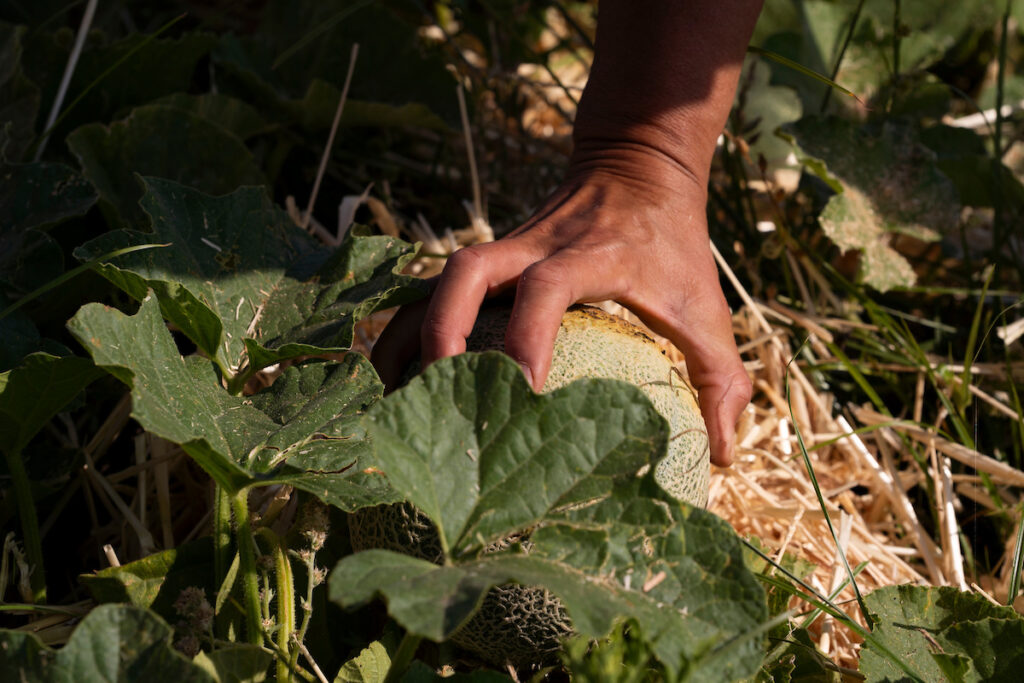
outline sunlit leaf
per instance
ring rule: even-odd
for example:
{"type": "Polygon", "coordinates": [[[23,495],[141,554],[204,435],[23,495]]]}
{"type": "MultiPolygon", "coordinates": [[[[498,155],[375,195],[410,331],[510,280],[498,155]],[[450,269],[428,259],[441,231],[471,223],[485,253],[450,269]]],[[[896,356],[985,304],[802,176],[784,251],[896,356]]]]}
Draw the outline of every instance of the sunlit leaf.
{"type": "Polygon", "coordinates": [[[177,616],[172,606],[183,588],[198,587],[211,595],[214,587],[210,585],[213,575],[213,546],[210,538],[203,538],[115,567],[109,567],[91,574],[81,575],[80,580],[95,600],[100,603],[129,603],[141,608],[151,609],[165,619],[172,620],[177,616]]]}
{"type": "Polygon", "coordinates": [[[335,678],[333,683],[383,683],[391,664],[391,660],[384,646],[379,641],[375,641],[362,650],[359,655],[344,664],[335,678]]]}
{"type": "Polygon", "coordinates": [[[667,497],[650,474],[637,478],[641,466],[666,454],[667,425],[638,389],[622,382],[584,379],[545,395],[534,395],[512,359],[492,353],[464,355],[435,362],[419,377],[377,404],[366,417],[378,464],[399,493],[429,515],[443,535],[444,566],[392,551],[367,550],[341,560],[330,579],[330,597],[346,607],[361,604],[379,595],[387,600],[390,614],[410,631],[434,640],[444,640],[466,625],[492,587],[511,583],[543,587],[560,599],[576,631],[588,637],[603,637],[625,616],[636,617],[659,660],[673,673],[685,669],[701,680],[730,680],[754,673],[761,660],[760,637],[751,634],[767,616],[763,590],[745,566],[739,541],[724,521],[667,497]],[[590,477],[606,477],[610,483],[602,500],[566,503],[565,494],[590,477]],[[484,546],[532,527],[527,555],[515,543],[501,552],[484,546]]]}
{"type": "Polygon", "coordinates": [[[99,365],[132,388],[133,416],[147,431],[180,445],[219,483],[231,492],[255,484],[287,483],[307,491],[329,503],[347,509],[394,500],[381,476],[362,473],[358,463],[367,452],[366,436],[353,420],[383,389],[368,361],[353,353],[339,363],[316,362],[289,368],[280,382],[248,399],[228,394],[210,362],[195,356],[182,357],[165,325],[155,297],[146,298],[133,317],[99,304],[85,305],[69,323],[69,328],[99,365]]]}
{"type": "MultiPolygon", "coordinates": [[[[964,681],[1015,680],[1024,663],[1024,619],[1011,608],[993,604],[980,595],[960,591],[952,587],[930,587],[902,585],[879,588],[864,598],[876,624],[872,635],[928,680],[944,680],[951,671],[957,671],[964,681]]],[[[862,652],[860,668],[869,681],[904,681],[906,675],[869,643],[862,652]]]]}
{"type": "Polygon", "coordinates": [[[665,422],[637,388],[615,381],[585,380],[546,395],[532,394],[519,367],[504,355],[492,352],[478,355],[468,354],[436,363],[428,371],[372,408],[366,421],[379,460],[390,481],[439,526],[443,547],[457,554],[483,540],[489,542],[530,525],[541,519],[573,486],[591,475],[628,475],[664,453],[667,443],[665,422]]]}
{"type": "Polygon", "coordinates": [[[820,217],[822,227],[837,246],[844,250],[860,250],[865,253],[861,261],[861,280],[881,291],[897,286],[910,286],[915,278],[910,264],[888,244],[893,234],[907,234],[922,240],[933,241],[952,233],[959,220],[960,204],[953,183],[937,168],[935,155],[919,142],[911,127],[891,122],[859,126],[836,118],[805,118],[782,129],[798,147],[809,170],[823,179],[839,193],[830,199],[820,217]]]}
{"type": "Polygon", "coordinates": [[[412,256],[409,244],[391,238],[352,235],[330,256],[271,202],[262,188],[242,188],[224,197],[213,197],[170,181],[148,177],[142,207],[152,219],[153,233],[115,230],[87,243],[75,252],[82,261],[124,246],[158,240],[171,243],[169,248],[121,256],[102,268],[99,272],[137,299],[142,299],[150,288],[156,292],[164,316],[225,370],[233,372],[246,365],[249,372],[295,356],[348,350],[352,342],[354,322],[375,310],[419,297],[423,283],[398,272],[412,256]]]}

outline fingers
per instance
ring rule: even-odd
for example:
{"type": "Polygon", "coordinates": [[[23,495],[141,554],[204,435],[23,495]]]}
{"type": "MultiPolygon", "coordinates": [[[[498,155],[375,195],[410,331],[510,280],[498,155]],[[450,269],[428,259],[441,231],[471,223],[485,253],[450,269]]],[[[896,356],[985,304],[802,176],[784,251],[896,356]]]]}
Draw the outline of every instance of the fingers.
{"type": "Polygon", "coordinates": [[[385,387],[385,391],[389,392],[396,388],[409,364],[418,354],[420,347],[420,332],[427,309],[430,300],[423,300],[418,302],[401,307],[388,324],[372,347],[370,359],[385,387]]]}
{"type": "Polygon", "coordinates": [[[563,249],[554,255],[527,268],[519,279],[516,292],[516,297],[505,341],[505,352],[520,364],[528,380],[537,392],[542,389],[551,365],[554,343],[565,311],[574,303],[613,298],[618,292],[622,276],[615,272],[609,273],[607,268],[596,268],[593,255],[563,249]]]}
{"type": "Polygon", "coordinates": [[[731,318],[727,304],[718,286],[717,277],[709,281],[705,278],[701,290],[686,301],[685,311],[663,319],[671,322],[656,331],[670,339],[685,355],[690,380],[698,391],[699,405],[707,428],[712,464],[725,467],[732,463],[735,438],[735,426],[739,417],[751,398],[751,383],[739,356],[732,331],[731,318]]]}
{"type": "Polygon", "coordinates": [[[502,241],[471,247],[458,251],[450,257],[423,317],[421,332],[422,357],[424,366],[440,358],[462,353],[466,347],[466,339],[472,331],[480,307],[485,297],[512,286],[523,271],[532,263],[545,256],[525,240],[507,239],[502,241]]]}
{"type": "Polygon", "coordinates": [[[727,467],[732,464],[735,445],[735,433],[737,421],[751,399],[751,383],[740,363],[740,370],[720,377],[698,388],[699,404],[707,427],[712,463],[721,467],[727,467]]]}

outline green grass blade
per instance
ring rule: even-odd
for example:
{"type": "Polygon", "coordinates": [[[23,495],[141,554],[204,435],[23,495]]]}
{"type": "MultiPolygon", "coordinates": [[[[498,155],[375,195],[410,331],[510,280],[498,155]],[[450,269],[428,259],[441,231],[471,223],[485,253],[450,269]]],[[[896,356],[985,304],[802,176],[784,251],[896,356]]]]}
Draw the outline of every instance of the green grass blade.
{"type": "MultiPolygon", "coordinates": [[[[1010,572],[1007,599],[1007,604],[1011,605],[1020,591],[1022,576],[1024,569],[1024,502],[1018,508],[1018,525],[1014,552],[1010,572]]],[[[1017,424],[1019,437],[1024,443],[1024,411],[1018,391],[1011,378],[1009,385],[1014,408],[1019,416],[1017,424]]]]}
{"type": "Polygon", "coordinates": [[[848,433],[844,433],[832,438],[816,443],[813,447],[809,448],[809,452],[814,452],[820,449],[823,449],[845,439],[853,435],[858,435],[871,433],[880,429],[900,424],[900,420],[891,420],[861,427],[848,433]]]}
{"type": "Polygon", "coordinates": [[[1020,590],[1022,570],[1024,572],[1024,504],[1019,506],[1018,517],[1018,525],[1014,553],[1010,573],[1007,597],[1007,605],[1012,605],[1020,590]]]}
{"type": "Polygon", "coordinates": [[[755,46],[747,46],[747,52],[769,59],[794,70],[808,77],[821,82],[827,85],[843,94],[853,98],[859,103],[866,106],[864,102],[854,93],[846,88],[840,85],[830,78],[804,66],[777,53],[755,46]]]}
{"type": "Polygon", "coordinates": [[[21,526],[26,557],[32,568],[30,576],[30,585],[33,603],[46,603],[46,584],[42,540],[39,530],[38,515],[31,487],[31,481],[28,476],[21,453],[22,452],[4,452],[11,482],[14,489],[16,506],[21,526]]]}
{"type": "Polygon", "coordinates": [[[272,64],[271,68],[275,70],[281,65],[310,43],[333,28],[342,20],[361,9],[377,1],[375,0],[362,0],[349,5],[326,20],[320,23],[312,30],[290,46],[279,55],[272,64]]]}
{"type": "Polygon", "coordinates": [[[166,23],[153,33],[148,35],[137,45],[132,48],[105,70],[80,92],[78,96],[66,107],[50,127],[42,133],[37,140],[33,142],[32,149],[33,154],[36,147],[48,138],[51,133],[63,122],[69,113],[90,91],[110,74],[144,47],[184,18],[186,14],[182,13],[166,23]]]}
{"type": "Polygon", "coordinates": [[[878,411],[890,416],[890,414],[884,402],[875,390],[867,381],[863,374],[860,370],[842,350],[838,345],[833,342],[826,342],[826,347],[841,363],[854,380],[858,386],[866,395],[878,411]]]}
{"type": "Polygon", "coordinates": [[[785,379],[785,387],[786,399],[797,440],[807,471],[837,551],[852,585],[857,601],[868,627],[872,628],[873,624],[852,570],[845,553],[842,548],[830,517],[823,497],[804,441],[792,407],[790,383],[790,367],[792,363],[792,358],[787,365],[785,379]]]}
{"type": "Polygon", "coordinates": [[[975,310],[970,329],[964,357],[964,367],[961,377],[961,385],[957,388],[959,406],[962,411],[970,400],[970,386],[972,379],[972,369],[976,356],[975,350],[978,344],[978,338],[988,289],[993,279],[995,268],[990,265],[986,270],[981,297],[975,310]]]}
{"type": "MultiPolygon", "coordinates": [[[[857,26],[866,0],[859,0],[858,4],[851,16],[843,43],[835,59],[830,76],[833,81],[837,76],[846,52],[851,42],[857,26]]],[[[819,114],[824,114],[830,100],[832,88],[826,90],[821,102],[819,114]]]]}
{"type": "MultiPolygon", "coordinates": [[[[864,628],[845,613],[827,602],[819,599],[820,595],[812,589],[812,593],[808,594],[803,593],[784,581],[761,574],[757,576],[763,582],[787,592],[828,614],[841,622],[861,637],[894,665],[908,675],[912,680],[924,683],[924,679],[915,671],[908,666],[897,654],[893,652],[877,639],[870,630],[864,628]]],[[[753,550],[763,557],[767,557],[755,549],[753,550]]],[[[807,586],[801,580],[802,585],[807,586]]],[[[795,578],[790,573],[790,577],[795,578]]]]}
{"type": "Polygon", "coordinates": [[[83,272],[94,268],[101,263],[121,255],[141,250],[171,246],[167,244],[150,244],[136,245],[112,251],[80,265],[56,278],[26,295],[16,302],[0,312],[0,320],[33,300],[73,278],[83,272]]]}
{"type": "MultiPolygon", "coordinates": [[[[798,628],[808,628],[824,611],[816,607],[802,619],[798,625],[798,628]]],[[[786,646],[787,642],[781,642],[770,651],[765,657],[764,662],[771,662],[776,660],[780,656],[782,651],[786,646]]],[[[844,579],[828,597],[827,601],[829,605],[833,604],[836,598],[849,584],[849,579],[844,579]]],[[[866,561],[859,564],[854,570],[855,575],[858,575],[870,564],[866,561]]],[[[774,566],[781,569],[783,568],[772,560],[768,560],[774,566]]],[[[793,595],[797,593],[789,593],[793,595]]]]}

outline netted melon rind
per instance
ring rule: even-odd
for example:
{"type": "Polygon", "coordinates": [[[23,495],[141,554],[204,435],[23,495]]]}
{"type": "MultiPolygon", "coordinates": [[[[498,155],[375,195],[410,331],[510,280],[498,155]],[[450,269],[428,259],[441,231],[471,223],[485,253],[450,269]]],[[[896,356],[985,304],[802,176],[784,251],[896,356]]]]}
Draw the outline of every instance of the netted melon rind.
{"type": "MultiPolygon", "coordinates": [[[[710,469],[707,433],[693,391],[687,386],[660,347],[637,327],[617,317],[590,306],[575,306],[565,314],[556,338],[552,366],[542,391],[549,392],[582,378],[598,378],[617,379],[636,385],[644,391],[654,406],[669,423],[671,439],[667,455],[656,466],[655,479],[672,497],[699,507],[706,507],[709,487],[710,469]]],[[[472,334],[467,340],[467,351],[504,350],[504,338],[511,311],[507,306],[482,309],[472,334]]]]}
{"type": "MultiPolygon", "coordinates": [[[[477,613],[451,636],[451,641],[498,668],[510,663],[517,668],[553,662],[562,639],[572,633],[571,622],[559,599],[544,588],[509,584],[492,588],[485,596],[477,613]]],[[[354,550],[383,549],[396,551],[438,564],[443,560],[437,529],[428,516],[408,502],[362,508],[348,515],[350,541],[354,550]]],[[[484,552],[493,552],[518,542],[525,550],[530,547],[527,535],[518,533],[490,545],[484,552]]]]}
{"type": "Polygon", "coordinates": [[[350,542],[354,550],[382,549],[401,553],[438,564],[443,562],[443,554],[437,529],[429,517],[410,503],[402,502],[359,509],[349,514],[348,519],[350,542]]]}
{"type": "Polygon", "coordinates": [[[492,588],[485,597],[478,612],[465,624],[451,636],[451,641],[492,665],[502,667],[509,663],[518,669],[554,662],[562,639],[573,633],[571,622],[560,600],[542,587],[507,584],[492,588]]]}

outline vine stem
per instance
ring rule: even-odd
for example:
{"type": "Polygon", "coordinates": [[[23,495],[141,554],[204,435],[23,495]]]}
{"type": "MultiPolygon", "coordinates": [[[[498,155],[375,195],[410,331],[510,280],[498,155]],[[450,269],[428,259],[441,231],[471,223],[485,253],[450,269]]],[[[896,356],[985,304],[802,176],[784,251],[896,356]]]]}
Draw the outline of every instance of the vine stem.
{"type": "Polygon", "coordinates": [[[33,603],[46,603],[46,588],[41,539],[37,515],[29,479],[20,452],[5,452],[6,460],[13,485],[21,524],[26,554],[32,568],[30,579],[33,603]]]}
{"type": "Polygon", "coordinates": [[[309,551],[305,561],[307,576],[307,586],[306,597],[303,603],[303,615],[302,622],[296,637],[296,646],[292,653],[292,660],[290,666],[294,669],[297,665],[297,661],[311,620],[313,599],[313,592],[316,585],[314,581],[315,572],[316,568],[315,563],[315,551],[309,551]]]}
{"type": "Polygon", "coordinates": [[[249,643],[260,645],[263,640],[263,632],[256,560],[256,549],[249,518],[248,501],[248,491],[244,489],[236,494],[232,502],[236,525],[236,532],[240,561],[239,570],[242,583],[246,624],[246,636],[249,643]]]}
{"type": "Polygon", "coordinates": [[[403,638],[387,672],[384,683],[397,683],[408,668],[411,663],[421,641],[423,637],[407,632],[403,638]]]}
{"type": "MultiPolygon", "coordinates": [[[[215,586],[223,586],[233,555],[231,527],[232,521],[232,510],[230,498],[228,493],[221,485],[215,485],[214,498],[214,521],[213,525],[215,586]]],[[[217,635],[222,638],[227,636],[227,622],[217,614],[217,635]]]]}
{"type": "Polygon", "coordinates": [[[292,672],[296,671],[299,652],[299,646],[291,647],[291,636],[295,629],[295,594],[293,572],[284,541],[269,529],[264,527],[256,531],[270,545],[275,567],[275,585],[277,605],[277,649],[289,654],[287,658],[278,658],[276,665],[276,674],[278,682],[292,681],[292,672]]]}

